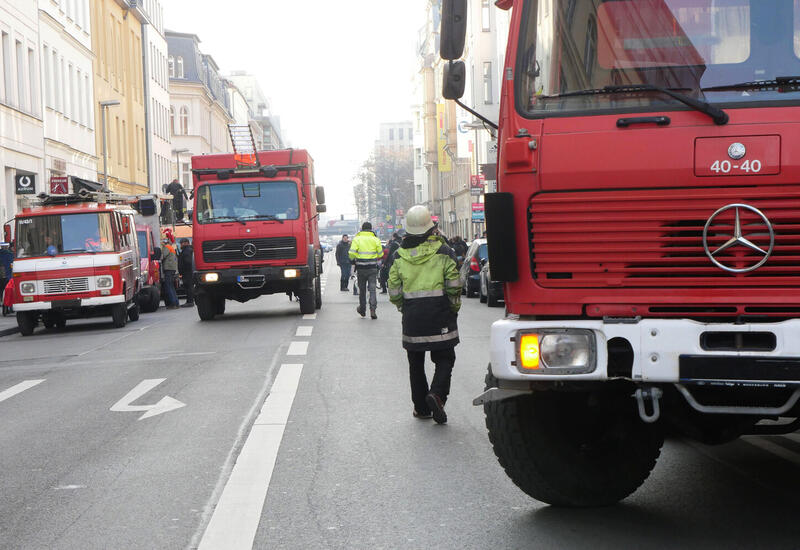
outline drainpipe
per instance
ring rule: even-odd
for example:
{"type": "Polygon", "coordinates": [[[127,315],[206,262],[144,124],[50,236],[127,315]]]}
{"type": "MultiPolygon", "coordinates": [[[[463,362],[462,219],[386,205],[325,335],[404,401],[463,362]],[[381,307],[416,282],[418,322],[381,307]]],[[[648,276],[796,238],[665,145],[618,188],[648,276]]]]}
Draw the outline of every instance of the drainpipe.
{"type": "Polygon", "coordinates": [[[151,108],[151,100],[149,78],[150,75],[147,51],[148,37],[148,26],[147,19],[144,20],[141,25],[142,41],[143,82],[145,117],[145,138],[146,160],[145,164],[148,192],[154,192],[153,188],[151,164],[152,141],[151,126],[151,117],[153,114],[151,108]]]}

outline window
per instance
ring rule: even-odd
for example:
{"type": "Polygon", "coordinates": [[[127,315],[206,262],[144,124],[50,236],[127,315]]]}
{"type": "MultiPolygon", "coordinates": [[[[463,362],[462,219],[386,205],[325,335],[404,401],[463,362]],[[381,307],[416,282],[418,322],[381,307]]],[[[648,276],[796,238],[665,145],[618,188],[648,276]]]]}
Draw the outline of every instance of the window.
{"type": "Polygon", "coordinates": [[[176,59],[177,63],[177,67],[176,74],[177,78],[184,78],[184,64],[182,56],[178,56],[176,59]]]}
{"type": "Polygon", "coordinates": [[[181,182],[183,187],[188,190],[191,189],[192,180],[191,179],[191,174],[190,163],[186,162],[181,162],[181,182]]]}
{"type": "Polygon", "coordinates": [[[90,87],[90,83],[88,74],[84,76],[84,99],[86,110],[87,115],[86,122],[88,128],[92,129],[94,128],[93,123],[94,119],[92,93],[90,87]]]}
{"type": "Polygon", "coordinates": [[[794,50],[795,56],[800,57],[800,0],[794,0],[794,50]]]}
{"type": "Polygon", "coordinates": [[[29,89],[30,112],[35,115],[39,114],[39,95],[38,77],[39,73],[36,61],[36,54],[33,48],[28,48],[28,57],[29,89]]]}
{"type": "Polygon", "coordinates": [[[491,31],[491,11],[490,4],[489,0],[481,0],[481,15],[482,31],[487,32],[491,31]]]}
{"type": "Polygon", "coordinates": [[[175,116],[175,110],[173,106],[170,106],[169,115],[169,121],[170,131],[172,135],[176,135],[175,116]]]}
{"type": "Polygon", "coordinates": [[[175,60],[174,58],[171,54],[168,58],[168,60],[169,74],[170,78],[175,78],[175,60]]]}
{"type": "Polygon", "coordinates": [[[404,138],[404,130],[403,128],[399,128],[398,131],[398,139],[402,141],[404,138]]]}
{"type": "Polygon", "coordinates": [[[491,62],[483,62],[483,89],[484,103],[489,104],[493,103],[492,94],[492,75],[491,62]]]}
{"type": "Polygon", "coordinates": [[[389,139],[390,141],[394,140],[394,129],[389,128],[389,139]]]}
{"type": "Polygon", "coordinates": [[[76,120],[76,108],[75,104],[76,96],[75,86],[74,71],[72,64],[68,64],[68,71],[69,87],[70,97],[68,117],[73,120],[76,120]]]}
{"type": "Polygon", "coordinates": [[[23,51],[23,44],[19,41],[15,41],[16,51],[17,73],[16,77],[18,86],[17,93],[17,105],[20,110],[25,110],[26,94],[25,83],[26,85],[25,72],[25,61],[23,51]]]}
{"type": "Polygon", "coordinates": [[[45,99],[45,107],[52,107],[51,96],[51,92],[52,88],[50,80],[51,76],[50,73],[50,50],[48,46],[44,45],[43,48],[43,53],[42,57],[43,61],[44,85],[45,99]]]}
{"type": "Polygon", "coordinates": [[[189,125],[189,112],[187,106],[182,106],[180,110],[180,131],[181,135],[188,135],[189,131],[188,127],[189,125]]]}
{"type": "Polygon", "coordinates": [[[5,32],[0,31],[0,48],[3,48],[0,52],[0,62],[2,62],[2,77],[0,80],[0,97],[3,101],[10,102],[10,97],[11,65],[10,54],[9,35],[5,32]]]}

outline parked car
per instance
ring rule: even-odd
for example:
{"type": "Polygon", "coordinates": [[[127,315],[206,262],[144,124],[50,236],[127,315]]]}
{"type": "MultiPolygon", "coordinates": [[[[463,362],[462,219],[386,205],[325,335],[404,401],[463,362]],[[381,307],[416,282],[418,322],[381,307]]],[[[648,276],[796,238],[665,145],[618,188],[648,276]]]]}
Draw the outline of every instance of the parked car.
{"type": "Polygon", "coordinates": [[[480,281],[479,288],[479,298],[481,303],[487,303],[489,307],[498,307],[500,300],[504,300],[503,289],[502,283],[491,279],[490,267],[488,259],[483,262],[479,276],[480,281]]]}
{"type": "Polygon", "coordinates": [[[488,260],[488,249],[486,239],[474,239],[468,249],[463,263],[460,270],[460,276],[463,286],[463,292],[468,297],[473,297],[478,294],[480,286],[480,280],[481,260],[488,260]]]}

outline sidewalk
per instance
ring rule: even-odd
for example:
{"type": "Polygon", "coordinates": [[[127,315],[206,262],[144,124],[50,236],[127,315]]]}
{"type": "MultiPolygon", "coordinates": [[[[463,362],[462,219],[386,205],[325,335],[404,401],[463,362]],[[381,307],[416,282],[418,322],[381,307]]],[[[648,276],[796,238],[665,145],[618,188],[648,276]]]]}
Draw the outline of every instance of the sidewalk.
{"type": "Polygon", "coordinates": [[[0,337],[19,332],[17,324],[16,317],[13,313],[5,317],[0,315],[0,337]]]}

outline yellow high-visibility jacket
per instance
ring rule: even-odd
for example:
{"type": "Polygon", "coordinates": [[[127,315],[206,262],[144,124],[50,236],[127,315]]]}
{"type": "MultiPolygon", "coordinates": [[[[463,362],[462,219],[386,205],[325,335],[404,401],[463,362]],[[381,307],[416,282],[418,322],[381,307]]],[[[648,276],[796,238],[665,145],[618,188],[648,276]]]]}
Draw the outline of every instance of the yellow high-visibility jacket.
{"type": "Polygon", "coordinates": [[[373,268],[377,268],[380,260],[383,254],[383,249],[380,241],[374,233],[370,231],[361,231],[355,235],[349,249],[348,256],[351,260],[355,260],[356,269],[373,268]]]}

